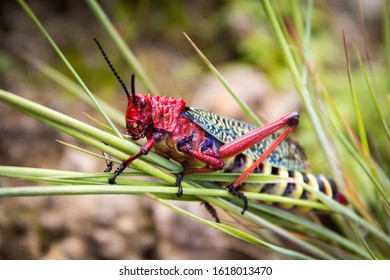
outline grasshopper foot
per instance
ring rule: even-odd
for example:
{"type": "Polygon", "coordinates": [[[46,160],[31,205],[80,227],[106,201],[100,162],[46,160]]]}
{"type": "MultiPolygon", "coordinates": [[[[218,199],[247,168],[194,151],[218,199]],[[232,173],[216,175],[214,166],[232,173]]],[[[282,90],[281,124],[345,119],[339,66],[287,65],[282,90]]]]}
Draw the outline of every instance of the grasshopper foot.
{"type": "Polygon", "coordinates": [[[111,178],[110,177],[108,181],[110,185],[111,184],[116,184],[116,182],[115,181],[117,176],[123,172],[126,167],[126,165],[122,164],[116,169],[116,170],[111,178]]]}
{"type": "Polygon", "coordinates": [[[107,173],[108,173],[112,171],[113,165],[113,163],[112,162],[108,162],[107,165],[106,169],[102,172],[107,173]]]}
{"type": "Polygon", "coordinates": [[[109,178],[108,182],[110,182],[108,183],[112,185],[115,184],[117,183],[115,181],[117,176],[115,173],[113,176],[109,178]]]}
{"type": "Polygon", "coordinates": [[[242,200],[244,205],[243,206],[243,210],[242,208],[241,214],[243,215],[248,208],[248,201],[246,196],[241,192],[236,190],[236,189],[232,184],[226,187],[226,188],[229,192],[230,193],[235,196],[242,200]]]}

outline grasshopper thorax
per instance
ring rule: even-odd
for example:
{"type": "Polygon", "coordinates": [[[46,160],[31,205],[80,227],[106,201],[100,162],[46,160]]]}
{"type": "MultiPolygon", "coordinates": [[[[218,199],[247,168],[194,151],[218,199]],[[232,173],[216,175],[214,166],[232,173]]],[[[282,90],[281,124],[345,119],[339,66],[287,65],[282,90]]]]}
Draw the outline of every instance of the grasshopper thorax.
{"type": "Polygon", "coordinates": [[[168,133],[172,133],[175,129],[179,122],[179,120],[186,105],[184,99],[176,99],[172,97],[162,96],[157,96],[138,94],[132,94],[129,100],[126,115],[126,130],[131,139],[136,140],[144,137],[148,138],[153,131],[156,130],[162,131],[168,133]]]}

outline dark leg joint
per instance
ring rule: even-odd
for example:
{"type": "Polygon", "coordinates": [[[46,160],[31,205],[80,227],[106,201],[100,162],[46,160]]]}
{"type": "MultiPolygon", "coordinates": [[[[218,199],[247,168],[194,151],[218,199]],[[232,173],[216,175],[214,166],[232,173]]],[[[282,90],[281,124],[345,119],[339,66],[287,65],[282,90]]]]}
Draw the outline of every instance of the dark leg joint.
{"type": "Polygon", "coordinates": [[[140,153],[143,155],[147,155],[149,152],[150,151],[146,148],[141,148],[140,153]]]}
{"type": "Polygon", "coordinates": [[[288,121],[287,125],[291,127],[291,126],[295,126],[298,125],[299,121],[299,118],[300,116],[298,112],[294,112],[296,113],[292,113],[290,119],[288,121]]]}

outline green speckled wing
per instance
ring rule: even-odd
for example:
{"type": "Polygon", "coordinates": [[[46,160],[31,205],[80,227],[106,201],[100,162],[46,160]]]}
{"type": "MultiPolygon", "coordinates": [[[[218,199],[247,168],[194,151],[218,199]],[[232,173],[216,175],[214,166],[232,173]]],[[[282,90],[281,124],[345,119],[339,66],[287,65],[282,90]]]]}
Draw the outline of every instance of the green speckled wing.
{"type": "MultiPolygon", "coordinates": [[[[235,119],[225,117],[192,107],[186,107],[184,113],[186,117],[198,125],[208,133],[223,143],[227,143],[257,128],[257,127],[235,119]]],[[[282,167],[291,170],[304,171],[307,167],[307,161],[305,153],[302,147],[292,138],[288,138],[283,141],[265,161],[275,167],[282,167]]],[[[257,159],[273,142],[277,138],[278,134],[272,134],[247,150],[243,153],[247,156],[257,159]]]]}

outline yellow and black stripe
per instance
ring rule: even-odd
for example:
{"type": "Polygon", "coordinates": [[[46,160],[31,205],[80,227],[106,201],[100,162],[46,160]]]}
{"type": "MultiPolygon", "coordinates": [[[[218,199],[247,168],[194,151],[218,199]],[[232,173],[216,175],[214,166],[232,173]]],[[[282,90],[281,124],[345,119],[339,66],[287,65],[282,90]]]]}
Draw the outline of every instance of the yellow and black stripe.
{"type": "MultiPolygon", "coordinates": [[[[315,175],[297,170],[289,170],[285,168],[273,166],[267,163],[263,163],[255,171],[255,173],[267,175],[277,175],[284,178],[293,178],[296,183],[289,182],[271,183],[261,184],[245,183],[241,188],[242,191],[257,192],[308,200],[312,201],[316,201],[317,197],[304,189],[299,183],[305,183],[314,189],[318,190],[325,194],[329,197],[345,204],[346,200],[344,196],[340,194],[334,181],[324,175],[315,175]]],[[[225,172],[243,173],[254,161],[250,157],[240,154],[233,159],[226,162],[225,165],[225,172]]],[[[303,211],[308,211],[312,209],[305,207],[295,206],[291,204],[282,203],[278,203],[277,206],[287,209],[293,208],[303,211]]]]}

